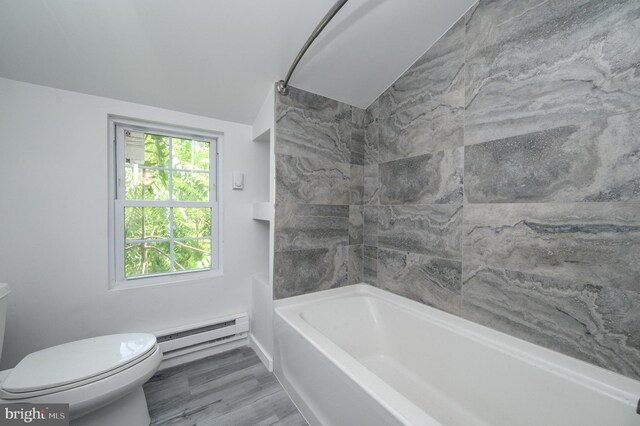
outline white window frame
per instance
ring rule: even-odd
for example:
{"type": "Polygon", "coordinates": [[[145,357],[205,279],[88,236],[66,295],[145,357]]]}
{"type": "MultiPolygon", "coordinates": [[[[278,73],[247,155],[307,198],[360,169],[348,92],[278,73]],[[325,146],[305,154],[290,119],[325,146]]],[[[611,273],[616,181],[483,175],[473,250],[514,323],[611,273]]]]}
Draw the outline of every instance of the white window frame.
{"type": "Polygon", "coordinates": [[[200,279],[222,275],[222,236],[221,187],[221,156],[223,135],[217,132],[158,123],[150,121],[133,119],[121,117],[109,116],[109,196],[110,206],[109,213],[110,253],[110,288],[115,289],[128,288],[200,279]],[[145,276],[125,277],[124,258],[125,241],[124,218],[125,207],[206,207],[211,208],[212,215],[211,246],[211,269],[186,271],[178,271],[145,276]],[[181,202],[172,200],[159,202],[149,201],[124,200],[124,173],[125,167],[124,130],[131,130],[159,134],[165,136],[210,142],[210,164],[209,171],[210,181],[209,202],[181,202]]]}

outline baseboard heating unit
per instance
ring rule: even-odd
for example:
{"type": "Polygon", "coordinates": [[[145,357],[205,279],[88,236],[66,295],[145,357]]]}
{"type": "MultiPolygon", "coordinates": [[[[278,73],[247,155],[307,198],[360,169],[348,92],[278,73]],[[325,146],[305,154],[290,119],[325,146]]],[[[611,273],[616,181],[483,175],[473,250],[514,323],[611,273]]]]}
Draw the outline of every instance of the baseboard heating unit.
{"type": "Polygon", "coordinates": [[[218,352],[215,348],[224,345],[228,346],[232,342],[236,342],[243,339],[247,339],[249,328],[249,321],[247,313],[242,313],[204,322],[173,328],[155,333],[159,345],[163,353],[163,367],[179,363],[169,361],[179,357],[188,358],[183,361],[189,361],[218,352]],[[203,353],[198,357],[195,353],[203,353]]]}

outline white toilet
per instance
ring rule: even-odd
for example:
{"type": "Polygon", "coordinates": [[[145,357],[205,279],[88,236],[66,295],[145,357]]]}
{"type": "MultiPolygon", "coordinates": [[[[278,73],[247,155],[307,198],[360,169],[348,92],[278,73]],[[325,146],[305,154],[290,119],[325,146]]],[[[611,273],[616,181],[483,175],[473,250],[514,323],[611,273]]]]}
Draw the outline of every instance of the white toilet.
{"type": "MultiPolygon", "coordinates": [[[[27,356],[13,369],[0,372],[0,402],[69,403],[71,422],[73,426],[88,425],[126,425],[130,426],[149,425],[150,419],[142,386],[157,370],[163,356],[154,335],[142,333],[133,333],[97,337],[64,344],[36,352],[27,356]]],[[[9,286],[0,282],[0,355],[4,336],[9,286]]]]}

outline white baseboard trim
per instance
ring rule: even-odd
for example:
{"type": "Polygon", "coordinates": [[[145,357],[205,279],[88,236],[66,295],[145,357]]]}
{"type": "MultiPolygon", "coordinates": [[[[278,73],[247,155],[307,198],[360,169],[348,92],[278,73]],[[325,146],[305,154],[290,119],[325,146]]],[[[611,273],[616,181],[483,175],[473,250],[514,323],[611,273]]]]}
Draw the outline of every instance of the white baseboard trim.
{"type": "Polygon", "coordinates": [[[260,343],[253,334],[249,334],[249,345],[256,353],[269,372],[273,372],[273,360],[271,356],[260,343]]]}
{"type": "Polygon", "coordinates": [[[163,360],[160,365],[158,371],[184,364],[200,359],[221,353],[240,347],[250,345],[249,337],[244,337],[239,339],[217,345],[193,352],[188,353],[171,358],[163,360]]]}

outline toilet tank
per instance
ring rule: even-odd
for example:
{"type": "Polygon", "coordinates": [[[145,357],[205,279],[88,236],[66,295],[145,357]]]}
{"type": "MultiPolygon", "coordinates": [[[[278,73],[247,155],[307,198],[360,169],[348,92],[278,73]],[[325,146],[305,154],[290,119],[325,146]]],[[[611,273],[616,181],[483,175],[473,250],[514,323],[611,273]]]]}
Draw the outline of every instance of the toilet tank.
{"type": "Polygon", "coordinates": [[[0,283],[0,359],[2,355],[2,350],[4,337],[6,318],[7,307],[8,301],[8,296],[10,292],[9,286],[5,283],[0,283]]]}

